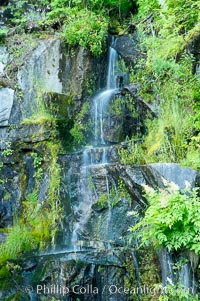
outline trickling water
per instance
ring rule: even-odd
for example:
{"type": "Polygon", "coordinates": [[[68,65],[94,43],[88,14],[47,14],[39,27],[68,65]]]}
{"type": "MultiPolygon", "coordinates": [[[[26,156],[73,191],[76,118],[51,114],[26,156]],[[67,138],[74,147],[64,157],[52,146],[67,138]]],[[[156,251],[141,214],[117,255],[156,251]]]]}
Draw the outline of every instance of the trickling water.
{"type": "Polygon", "coordinates": [[[95,144],[98,145],[98,144],[105,145],[106,143],[104,137],[104,124],[103,124],[105,119],[108,118],[109,114],[108,109],[109,102],[111,98],[115,93],[117,89],[116,88],[114,89],[110,89],[102,92],[95,97],[93,101],[94,102],[95,114],[95,122],[94,120],[95,126],[95,144]]]}
{"type": "Polygon", "coordinates": [[[94,112],[95,136],[95,145],[102,144],[100,145],[105,145],[106,143],[104,136],[104,122],[108,117],[109,119],[109,111],[108,109],[109,103],[113,95],[118,91],[119,87],[118,72],[119,74],[118,59],[118,55],[115,49],[111,47],[109,49],[109,62],[108,67],[107,80],[106,89],[98,94],[93,100],[94,108],[95,114],[94,112]]]}
{"type": "Polygon", "coordinates": [[[107,90],[112,89],[120,88],[119,87],[117,80],[118,66],[118,55],[115,49],[111,47],[109,49],[109,63],[108,68],[107,83],[107,87],[106,85],[107,90]]]}
{"type": "MultiPolygon", "coordinates": [[[[139,263],[137,262],[139,262],[137,254],[135,250],[132,251],[132,255],[135,271],[135,275],[137,283],[137,287],[141,287],[140,272],[139,263]]],[[[141,293],[139,289],[139,295],[138,297],[140,301],[141,299],[141,295],[140,297],[141,293]]]]}
{"type": "Polygon", "coordinates": [[[111,209],[111,205],[110,194],[109,183],[108,176],[106,173],[106,188],[107,194],[108,210],[108,214],[107,221],[106,232],[108,233],[106,233],[109,238],[109,227],[111,219],[112,214],[111,209]]]}
{"type": "Polygon", "coordinates": [[[193,279],[192,275],[192,271],[190,266],[187,262],[187,264],[184,264],[179,272],[179,282],[186,288],[190,289],[190,288],[194,290],[193,283],[192,279],[193,279]]]}
{"type": "MultiPolygon", "coordinates": [[[[78,250],[77,249],[77,244],[79,240],[79,236],[83,233],[85,224],[86,224],[89,218],[90,217],[92,204],[94,203],[95,193],[92,191],[91,186],[90,179],[91,181],[88,165],[88,157],[86,149],[83,155],[83,161],[81,169],[81,186],[80,188],[81,194],[80,196],[81,198],[79,202],[79,206],[73,211],[75,211],[75,215],[77,215],[77,222],[74,223],[74,227],[72,235],[71,242],[74,247],[74,250],[78,250]]],[[[78,248],[79,249],[80,249],[80,245],[79,243],[78,248]]]]}
{"type": "Polygon", "coordinates": [[[107,154],[107,150],[104,146],[103,150],[102,161],[103,164],[106,164],[108,161],[107,154]]]}
{"type": "MultiPolygon", "coordinates": [[[[90,170],[92,166],[97,165],[108,164],[108,159],[106,143],[104,130],[105,132],[104,124],[106,119],[109,118],[109,103],[114,94],[118,91],[119,87],[119,82],[118,77],[119,73],[118,60],[118,55],[116,51],[113,47],[109,47],[109,57],[107,77],[107,83],[105,89],[94,97],[93,101],[94,123],[94,128],[95,146],[102,145],[101,147],[96,147],[88,148],[83,151],[83,157],[82,161],[80,181],[81,181],[80,190],[79,207],[74,209],[77,220],[74,224],[71,242],[75,249],[80,241],[81,233],[83,237],[85,226],[91,214],[92,209],[92,205],[98,200],[98,196],[95,188],[92,182],[92,178],[90,175],[90,170]]],[[[108,176],[106,173],[105,181],[105,185],[107,193],[108,205],[107,234],[112,214],[111,211],[110,195],[109,186],[108,176]]]]}
{"type": "Polygon", "coordinates": [[[170,285],[174,284],[175,283],[175,279],[173,267],[173,261],[170,254],[166,248],[163,248],[159,253],[160,261],[162,273],[162,280],[163,286],[170,285]]]}
{"type": "MultiPolygon", "coordinates": [[[[104,165],[108,163],[109,161],[109,151],[113,150],[112,149],[111,147],[97,147],[93,148],[89,148],[84,150],[83,153],[83,161],[82,166],[89,166],[87,167],[98,165],[104,165]]],[[[69,176],[68,177],[69,179],[69,176]]]]}

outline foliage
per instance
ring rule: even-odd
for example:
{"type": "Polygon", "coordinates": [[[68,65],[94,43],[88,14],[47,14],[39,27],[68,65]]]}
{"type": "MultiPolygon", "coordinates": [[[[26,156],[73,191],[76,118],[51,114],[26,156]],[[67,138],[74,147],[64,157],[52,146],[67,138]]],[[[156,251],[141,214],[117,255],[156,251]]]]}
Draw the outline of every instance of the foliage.
{"type": "Polygon", "coordinates": [[[66,11],[65,9],[71,9],[75,8],[79,10],[85,9],[89,11],[92,11],[99,14],[103,13],[108,16],[110,13],[113,17],[113,15],[117,17],[121,17],[124,15],[129,14],[130,10],[133,6],[133,2],[128,0],[105,0],[107,1],[99,0],[88,0],[84,1],[80,0],[75,0],[71,1],[67,0],[62,1],[60,0],[51,0],[51,6],[52,10],[50,14],[51,16],[54,15],[54,18],[57,14],[57,18],[61,13],[61,17],[63,12],[64,16],[66,11]]]}
{"type": "Polygon", "coordinates": [[[33,163],[35,170],[34,176],[38,182],[39,180],[40,182],[43,173],[42,164],[42,157],[37,153],[33,153],[32,156],[34,159],[34,163],[33,161],[34,165],[33,163]]]}
{"type": "Polygon", "coordinates": [[[131,205],[132,198],[131,197],[128,191],[127,190],[125,183],[126,182],[124,182],[122,177],[120,177],[117,184],[117,197],[120,199],[126,199],[128,200],[130,205],[131,205]]]}
{"type": "Polygon", "coordinates": [[[2,151],[2,156],[4,157],[11,156],[12,155],[14,150],[12,149],[11,148],[11,143],[7,142],[9,143],[6,143],[7,148],[2,151]]]}
{"type": "Polygon", "coordinates": [[[0,29],[0,46],[1,44],[2,43],[3,43],[5,39],[8,32],[8,29],[7,28],[4,28],[0,29]]]}
{"type": "Polygon", "coordinates": [[[121,148],[119,151],[120,159],[122,164],[144,164],[149,161],[146,153],[146,151],[140,141],[139,141],[133,137],[132,139],[127,139],[127,147],[125,148],[121,148]]]}
{"type": "Polygon", "coordinates": [[[49,142],[48,145],[51,155],[50,168],[49,173],[50,171],[50,178],[48,196],[48,202],[51,212],[49,218],[51,222],[50,231],[51,241],[53,245],[55,241],[55,237],[58,230],[58,226],[60,222],[62,219],[62,210],[60,202],[60,194],[61,174],[61,170],[60,166],[58,162],[58,156],[60,147],[59,143],[57,144],[49,142]]]}
{"type": "Polygon", "coordinates": [[[8,231],[8,235],[5,243],[0,245],[0,264],[4,263],[5,262],[10,258],[15,259],[21,254],[36,248],[37,246],[35,243],[34,238],[30,231],[28,230],[26,226],[21,226],[17,223],[16,225],[9,229],[8,231]]]}
{"type": "Polygon", "coordinates": [[[197,301],[199,300],[198,295],[192,295],[193,292],[191,291],[190,293],[190,289],[187,289],[180,285],[175,286],[173,285],[169,285],[165,287],[165,295],[161,295],[158,300],[161,301],[197,301]]]}
{"type": "Polygon", "coordinates": [[[97,55],[101,54],[104,48],[107,35],[107,31],[108,25],[106,18],[102,16],[86,10],[81,10],[68,17],[64,27],[64,33],[67,43],[74,45],[78,44],[85,48],[89,48],[93,54],[97,55]]]}
{"type": "Polygon", "coordinates": [[[62,2],[58,1],[53,1],[51,5],[53,10],[49,14],[49,18],[54,20],[59,18],[59,23],[62,18],[64,23],[63,30],[65,39],[68,44],[72,45],[76,45],[78,44],[85,48],[89,48],[93,54],[97,55],[101,54],[105,46],[106,37],[107,37],[108,22],[107,18],[100,13],[96,14],[96,13],[81,6],[81,1],[72,1],[72,7],[68,4],[67,6],[65,3],[66,1],[62,2]]]}
{"type": "Polygon", "coordinates": [[[159,98],[160,105],[158,119],[148,124],[148,135],[145,141],[146,146],[148,149],[149,156],[156,154],[158,160],[173,161],[177,162],[186,156],[186,148],[188,139],[191,137],[192,129],[192,121],[188,112],[192,110],[191,104],[193,100],[193,88],[196,81],[195,80],[192,75],[192,58],[185,54],[177,65],[174,61],[166,61],[167,64],[163,65],[161,61],[156,65],[156,61],[154,64],[154,75],[160,86],[155,84],[155,88],[157,91],[157,95],[159,98]],[[162,79],[165,73],[165,80],[162,79]]]}
{"type": "Polygon", "coordinates": [[[144,218],[137,224],[131,228],[131,231],[137,231],[137,233],[142,240],[142,244],[146,244],[153,243],[154,246],[159,247],[167,247],[169,251],[173,249],[178,250],[189,249],[195,251],[198,255],[200,252],[200,239],[199,241],[200,233],[199,231],[200,227],[200,198],[197,189],[189,190],[184,193],[178,191],[176,187],[169,186],[169,190],[163,190],[150,192],[146,196],[149,202],[149,206],[145,213],[144,218]]]}
{"type": "Polygon", "coordinates": [[[126,110],[130,111],[133,117],[137,117],[136,107],[134,103],[133,99],[131,95],[127,93],[126,95],[123,95],[123,97],[118,96],[114,96],[111,100],[111,101],[109,105],[109,111],[110,113],[118,116],[126,114],[126,110]]]}
{"type": "MultiPolygon", "coordinates": [[[[91,50],[94,55],[100,55],[105,49],[105,43],[108,31],[108,23],[112,23],[116,18],[122,20],[127,16],[130,15],[130,10],[134,10],[135,5],[134,1],[124,0],[119,1],[117,0],[109,0],[105,1],[99,0],[94,1],[90,0],[85,1],[79,0],[75,0],[71,1],[67,0],[62,1],[60,0],[50,0],[52,1],[45,0],[33,1],[21,0],[19,1],[13,0],[11,4],[7,7],[12,17],[10,20],[12,26],[18,26],[19,30],[31,28],[32,25],[39,28],[42,24],[44,27],[58,25],[61,33],[63,33],[67,43],[71,45],[80,45],[91,50]]],[[[4,37],[4,32],[1,33],[4,37]]]]}
{"type": "Polygon", "coordinates": [[[7,8],[12,16],[13,17],[9,20],[13,25],[17,25],[24,26],[28,23],[33,21],[37,21],[41,20],[42,16],[42,13],[45,9],[49,2],[48,0],[39,0],[35,1],[33,0],[29,1],[25,0],[13,0],[8,6],[7,8]],[[40,15],[38,14],[40,11],[40,15]]]}
{"type": "Polygon", "coordinates": [[[102,9],[106,11],[107,14],[111,13],[110,14],[115,16],[116,17],[120,18],[124,15],[126,16],[130,11],[133,7],[133,1],[127,0],[120,0],[122,1],[116,0],[105,0],[107,1],[99,0],[90,0],[86,2],[88,2],[90,9],[94,10],[98,12],[102,9]]]}
{"type": "Polygon", "coordinates": [[[152,1],[146,0],[137,0],[136,2],[139,8],[138,10],[138,14],[135,17],[135,18],[140,19],[146,18],[149,14],[155,11],[156,11],[156,9],[160,8],[160,5],[159,5],[157,0],[150,0],[152,1]]]}
{"type": "MultiPolygon", "coordinates": [[[[132,18],[138,22],[138,30],[141,42],[142,49],[146,54],[146,59],[142,58],[136,66],[130,77],[132,82],[138,82],[142,84],[139,87],[139,95],[146,101],[150,102],[157,114],[157,118],[146,122],[147,129],[146,133],[142,139],[141,145],[133,142],[129,143],[129,149],[121,151],[121,157],[123,162],[135,163],[156,162],[181,162],[182,165],[199,169],[200,162],[199,145],[199,101],[200,103],[199,89],[200,85],[198,73],[194,74],[195,59],[189,50],[189,44],[199,33],[199,9],[200,1],[195,1],[191,0],[186,2],[181,0],[175,1],[166,1],[147,1],[137,1],[139,6],[137,15],[132,18]]],[[[131,139],[134,141],[135,137],[131,139]]]]}
{"type": "MultiPolygon", "coordinates": [[[[15,259],[29,252],[35,251],[39,249],[43,249],[51,243],[54,244],[55,236],[58,229],[58,224],[62,217],[62,211],[60,205],[59,198],[60,176],[60,167],[57,161],[59,148],[59,144],[53,144],[49,142],[46,149],[49,153],[48,159],[50,168],[49,173],[49,187],[46,199],[42,204],[38,199],[39,182],[37,183],[34,191],[26,196],[26,200],[23,201],[22,206],[22,212],[17,216],[15,218],[13,226],[4,230],[8,233],[5,243],[1,244],[0,249],[0,266],[11,259],[15,259]]],[[[43,162],[41,157],[35,152],[32,155],[34,159],[34,168],[35,166],[38,182],[41,178],[41,172],[37,174],[41,167],[43,162]]]]}

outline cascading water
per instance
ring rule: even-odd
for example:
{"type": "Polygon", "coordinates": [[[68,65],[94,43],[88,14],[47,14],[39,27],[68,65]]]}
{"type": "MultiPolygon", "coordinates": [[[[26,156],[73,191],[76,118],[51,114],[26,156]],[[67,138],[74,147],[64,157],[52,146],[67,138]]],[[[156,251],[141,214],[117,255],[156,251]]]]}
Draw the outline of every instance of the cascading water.
{"type": "Polygon", "coordinates": [[[80,189],[81,193],[81,199],[80,199],[78,208],[75,209],[74,212],[77,217],[77,221],[74,225],[74,227],[72,235],[71,242],[74,248],[76,251],[78,246],[79,250],[82,245],[81,240],[80,242],[79,235],[83,232],[85,224],[87,223],[89,216],[90,218],[91,209],[92,205],[95,200],[94,198],[96,198],[95,193],[92,191],[89,183],[90,179],[90,175],[88,158],[87,153],[88,152],[84,151],[83,156],[83,160],[81,170],[81,185],[80,189]]]}
{"type": "MultiPolygon", "coordinates": [[[[104,145],[106,144],[104,132],[104,120],[109,117],[109,112],[108,108],[109,102],[113,95],[118,91],[119,87],[118,72],[119,74],[118,61],[118,55],[115,49],[111,46],[109,49],[109,61],[107,78],[107,82],[106,89],[98,94],[94,98],[93,103],[95,114],[95,118],[94,122],[95,126],[95,145],[100,145],[98,144],[104,145]]],[[[112,45],[114,42],[113,40],[112,45]]]]}
{"type": "MultiPolygon", "coordinates": [[[[95,140],[92,147],[87,148],[83,151],[80,183],[81,181],[80,190],[79,205],[74,210],[77,220],[74,224],[71,243],[76,251],[77,249],[77,245],[80,249],[80,237],[83,236],[85,226],[91,214],[91,209],[93,204],[98,200],[98,196],[96,192],[95,193],[95,188],[91,189],[92,182],[92,177],[90,177],[90,169],[94,166],[100,165],[104,165],[109,163],[107,152],[107,150],[109,147],[106,142],[104,131],[104,122],[106,118],[109,118],[109,103],[113,96],[119,89],[119,76],[118,55],[116,51],[112,46],[114,42],[112,39],[112,44],[109,50],[109,60],[108,67],[106,88],[95,96],[93,100],[94,124],[94,134],[95,140]]],[[[106,173],[105,180],[105,185],[107,193],[109,210],[108,209],[107,225],[108,229],[111,218],[111,211],[109,186],[108,177],[106,173]]]]}

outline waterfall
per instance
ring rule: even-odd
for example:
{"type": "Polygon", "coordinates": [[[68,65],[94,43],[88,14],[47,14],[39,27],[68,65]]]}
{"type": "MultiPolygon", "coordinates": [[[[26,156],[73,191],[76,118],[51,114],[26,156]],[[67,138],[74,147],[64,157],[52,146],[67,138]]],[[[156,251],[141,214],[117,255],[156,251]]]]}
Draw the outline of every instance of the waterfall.
{"type": "Polygon", "coordinates": [[[91,181],[90,175],[88,158],[87,151],[86,149],[83,154],[83,160],[82,164],[80,177],[81,179],[81,185],[80,189],[81,193],[79,202],[79,206],[74,210],[77,217],[77,222],[74,223],[73,233],[72,234],[71,243],[74,248],[75,252],[76,251],[82,246],[81,241],[79,238],[84,231],[84,227],[90,217],[92,204],[94,203],[94,199],[96,195],[93,192],[90,186],[91,186],[90,179],[91,181]]]}
{"type": "MultiPolygon", "coordinates": [[[[115,49],[113,48],[114,40],[112,40],[112,44],[109,48],[107,79],[106,87],[94,97],[92,103],[93,103],[94,121],[94,134],[95,140],[92,147],[83,149],[82,162],[80,176],[80,190],[79,205],[73,209],[77,220],[73,224],[73,230],[71,240],[71,244],[76,252],[80,246],[80,242],[84,235],[84,228],[91,214],[93,204],[98,200],[98,196],[92,183],[92,177],[90,174],[90,169],[95,166],[99,166],[109,164],[107,150],[108,146],[105,139],[105,133],[104,122],[106,118],[109,118],[109,103],[114,94],[119,90],[119,82],[118,78],[119,76],[118,55],[115,49]]],[[[105,184],[108,201],[108,205],[107,232],[108,233],[109,226],[111,218],[111,208],[109,186],[107,171],[106,170],[105,184]]]]}
{"type": "Polygon", "coordinates": [[[98,144],[105,145],[106,143],[104,137],[104,124],[103,126],[104,119],[105,119],[109,116],[108,109],[108,105],[111,98],[115,93],[117,89],[116,88],[114,89],[109,89],[102,92],[94,98],[95,116],[95,144],[98,145],[98,144]]]}
{"type": "Polygon", "coordinates": [[[109,227],[112,215],[111,206],[110,194],[109,183],[108,176],[106,173],[106,188],[107,194],[108,210],[107,222],[106,231],[108,233],[106,233],[109,238],[109,227]]]}
{"type": "MultiPolygon", "coordinates": [[[[119,89],[119,81],[118,77],[119,73],[118,59],[118,55],[115,49],[111,46],[109,48],[109,59],[107,77],[107,81],[106,88],[101,92],[96,95],[93,100],[94,112],[95,112],[94,121],[94,126],[95,145],[102,144],[100,145],[104,145],[106,144],[104,132],[104,120],[109,117],[109,113],[108,106],[110,101],[112,97],[119,89]]],[[[111,42],[114,43],[114,41],[111,42]]]]}
{"type": "MultiPolygon", "coordinates": [[[[109,47],[109,63],[108,67],[107,82],[107,87],[106,85],[107,90],[119,88],[119,85],[117,81],[118,65],[118,55],[115,49],[112,47],[113,45],[109,47]]],[[[113,41],[112,43],[114,43],[113,41]]]]}

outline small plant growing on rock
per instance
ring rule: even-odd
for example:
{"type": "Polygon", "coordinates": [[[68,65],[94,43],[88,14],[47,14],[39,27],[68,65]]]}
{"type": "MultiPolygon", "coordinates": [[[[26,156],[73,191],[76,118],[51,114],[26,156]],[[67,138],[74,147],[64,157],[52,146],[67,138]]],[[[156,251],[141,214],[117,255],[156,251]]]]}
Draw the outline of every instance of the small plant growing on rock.
{"type": "Polygon", "coordinates": [[[14,150],[11,149],[11,143],[9,142],[5,145],[7,145],[7,148],[2,151],[2,155],[3,157],[7,157],[11,155],[12,155],[14,150]]]}

